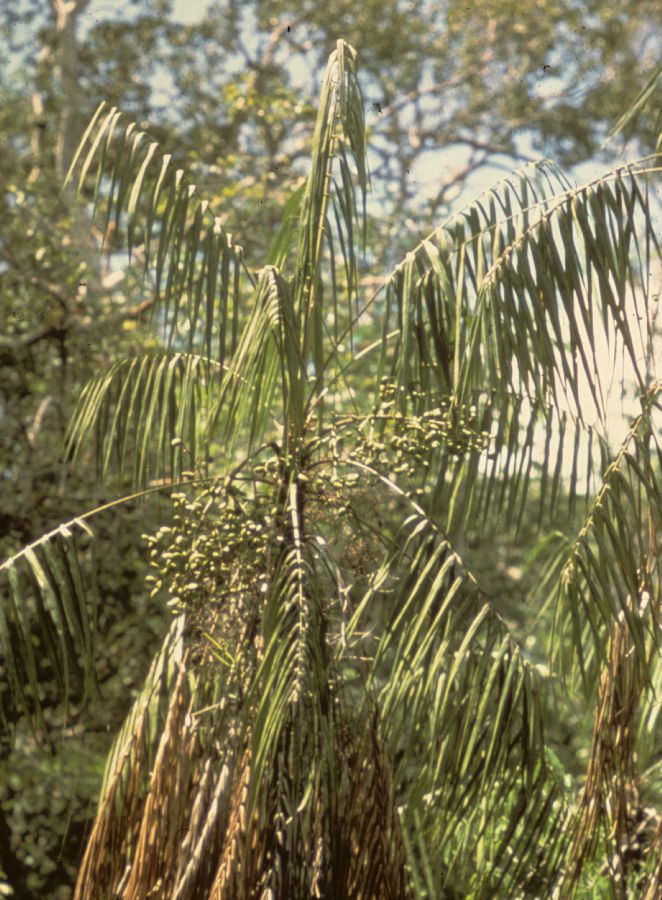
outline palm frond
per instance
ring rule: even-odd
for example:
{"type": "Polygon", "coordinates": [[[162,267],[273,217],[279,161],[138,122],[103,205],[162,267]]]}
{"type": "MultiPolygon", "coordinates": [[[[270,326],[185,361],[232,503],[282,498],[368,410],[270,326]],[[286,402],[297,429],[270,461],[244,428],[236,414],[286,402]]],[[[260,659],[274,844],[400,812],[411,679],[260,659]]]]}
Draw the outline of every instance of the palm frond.
{"type": "Polygon", "coordinates": [[[195,186],[187,181],[182,170],[175,168],[171,155],[165,154],[132,121],[125,125],[123,115],[114,107],[106,112],[103,103],[88,127],[72,165],[68,178],[76,177],[79,193],[86,187],[89,175],[96,164],[93,193],[94,205],[103,212],[106,236],[125,234],[128,253],[132,255],[139,246],[144,277],[152,276],[150,287],[153,314],[169,347],[199,352],[223,365],[236,347],[240,324],[240,307],[244,279],[250,285],[255,281],[243,262],[243,251],[223,228],[220,218],[212,214],[207,201],[201,198],[195,186]]]}
{"type": "Polygon", "coordinates": [[[44,734],[48,732],[43,715],[43,706],[46,701],[68,703],[72,696],[81,702],[97,697],[95,671],[96,611],[91,530],[83,518],[76,518],[51,531],[0,565],[0,648],[4,662],[2,668],[17,707],[27,715],[33,727],[44,734]],[[49,671],[58,688],[58,696],[50,699],[44,695],[45,669],[49,671]]]}
{"type": "Polygon", "coordinates": [[[597,413],[603,415],[606,396],[597,360],[600,339],[614,360],[623,353],[639,391],[644,392],[654,364],[650,272],[659,253],[647,194],[646,177],[656,166],[647,162],[623,168],[592,184],[568,193],[500,253],[480,287],[461,389],[463,393],[484,385],[486,374],[492,388],[507,382],[515,392],[559,405],[563,392],[574,405],[574,414],[584,420],[591,397],[597,413]]]}
{"type": "Polygon", "coordinates": [[[569,408],[580,421],[603,415],[606,397],[599,359],[604,351],[617,360],[622,353],[640,392],[644,390],[654,363],[650,271],[659,255],[646,183],[657,171],[655,158],[618,169],[589,184],[556,195],[546,192],[538,202],[528,206],[532,179],[522,175],[528,194],[507,190],[500,206],[496,204],[503,188],[494,190],[482,219],[472,206],[451,233],[443,228],[399,265],[387,284],[385,335],[394,309],[400,333],[393,355],[385,345],[384,355],[400,387],[451,394],[460,403],[472,404],[480,392],[526,396],[532,402],[569,408]],[[513,214],[513,197],[519,201],[513,214]]]}
{"type": "Polygon", "coordinates": [[[112,747],[107,759],[96,818],[79,872],[76,898],[94,897],[92,885],[104,883],[118,886],[125,876],[128,861],[125,852],[127,831],[139,817],[139,810],[144,803],[143,772],[152,770],[160,735],[167,717],[172,694],[183,660],[183,616],[179,616],[172,624],[148,672],[142,691],[135,701],[112,747]]]}
{"type": "Polygon", "coordinates": [[[276,266],[266,266],[259,272],[252,300],[252,308],[240,337],[233,359],[228,367],[225,379],[212,402],[209,417],[210,436],[217,435],[228,449],[234,448],[240,438],[251,448],[262,438],[278,413],[291,413],[288,407],[288,375],[293,377],[293,389],[300,380],[302,367],[299,359],[292,374],[292,366],[286,371],[284,359],[279,353],[284,343],[290,354],[297,354],[298,348],[290,327],[288,335],[282,335],[291,319],[291,295],[287,284],[276,266]],[[280,410],[275,402],[278,392],[283,398],[283,406],[280,410]]]}
{"type": "MultiPolygon", "coordinates": [[[[355,182],[360,192],[365,223],[365,196],[368,184],[364,112],[362,96],[356,73],[357,52],[343,41],[338,41],[336,50],[331,54],[324,80],[312,145],[312,162],[301,205],[298,233],[298,244],[292,290],[295,315],[299,324],[301,356],[306,364],[311,363],[316,374],[321,374],[325,366],[325,335],[329,330],[328,318],[332,320],[331,356],[335,355],[338,334],[343,318],[338,306],[339,286],[335,276],[335,249],[332,224],[329,218],[329,199],[332,203],[335,234],[345,268],[345,288],[349,309],[345,322],[353,319],[352,304],[358,282],[357,261],[357,232],[360,227],[355,182]],[[332,278],[332,312],[323,301],[321,267],[325,242],[329,253],[332,278]],[[334,161],[338,164],[339,172],[334,172],[334,161]]],[[[316,395],[322,386],[316,383],[316,395]]]]}
{"type": "Polygon", "coordinates": [[[386,741],[395,762],[394,778],[412,878],[421,895],[442,896],[445,889],[461,886],[482,897],[508,894],[532,878],[551,885],[556,865],[567,849],[563,833],[568,813],[563,797],[546,767],[539,680],[504,623],[484,597],[458,556],[420,508],[404,525],[403,532],[353,617],[353,627],[369,631],[374,617],[382,618],[384,605],[389,610],[386,631],[376,641],[369,684],[377,696],[386,741]],[[546,842],[556,848],[553,854],[541,853],[546,842]],[[541,803],[548,815],[540,816],[541,803]]]}
{"type": "Polygon", "coordinates": [[[495,528],[515,536],[521,533],[525,514],[535,513],[536,526],[540,530],[556,523],[561,516],[570,516],[587,504],[596,486],[596,474],[591,461],[599,457],[602,447],[601,437],[594,427],[584,425],[569,413],[532,404],[522,396],[479,397],[470,412],[466,428],[482,438],[482,445],[463,447],[461,441],[441,442],[435,453],[430,451],[428,471],[424,483],[430,494],[429,507],[444,513],[444,529],[450,534],[459,534],[469,528],[478,536],[494,533],[495,528]]]}
{"type": "Polygon", "coordinates": [[[205,743],[205,730],[195,712],[195,699],[201,696],[185,658],[173,667],[168,667],[176,675],[169,687],[165,718],[156,734],[146,734],[150,699],[145,697],[124,755],[118,758],[117,776],[107,786],[79,873],[75,895],[76,900],[95,900],[107,896],[107,886],[111,885],[116,895],[132,900],[163,890],[167,896],[185,897],[195,893],[198,880],[208,883],[213,871],[213,859],[222,845],[222,835],[229,815],[231,779],[228,767],[205,743]],[[153,829],[156,820],[169,822],[169,827],[153,829]]]}
{"type": "Polygon", "coordinates": [[[219,365],[199,356],[174,352],[153,352],[118,362],[92,379],[84,388],[72,416],[68,430],[66,447],[73,460],[79,458],[88,442],[95,441],[98,470],[103,474],[115,467],[121,479],[128,475],[135,486],[141,487],[153,480],[181,478],[182,471],[207,471],[208,441],[201,437],[214,390],[218,391],[222,380],[222,370],[219,365]]]}
{"type": "Polygon", "coordinates": [[[348,794],[340,823],[342,837],[338,843],[345,852],[338,853],[336,865],[340,871],[338,878],[340,890],[337,895],[349,897],[390,897],[408,900],[413,896],[411,886],[411,867],[408,863],[407,850],[398,804],[393,768],[379,724],[379,716],[375,709],[372,720],[366,723],[364,732],[355,749],[355,762],[350,772],[348,794]]]}
{"type": "Polygon", "coordinates": [[[99,698],[95,672],[97,641],[97,612],[99,602],[96,577],[97,560],[96,537],[88,522],[107,511],[164,490],[191,483],[191,478],[183,482],[156,486],[106,503],[58,526],[0,564],[0,651],[4,660],[0,674],[10,689],[13,701],[37,732],[48,736],[49,730],[44,715],[44,705],[69,704],[71,697],[82,703],[99,698]],[[53,696],[45,696],[44,687],[48,680],[58,688],[53,696]]]}
{"type": "Polygon", "coordinates": [[[655,411],[659,413],[661,384],[656,383],[644,395],[641,415],[636,417],[622,443],[604,471],[603,482],[592,503],[580,532],[572,543],[565,538],[551,561],[547,583],[553,591],[555,623],[551,645],[554,662],[559,671],[568,674],[576,662],[585,684],[594,680],[595,670],[606,658],[609,636],[614,621],[623,621],[633,641],[633,652],[640,666],[640,675],[649,671],[652,649],[659,647],[656,616],[662,602],[660,560],[657,536],[662,525],[662,493],[660,489],[660,461],[659,429],[655,427],[655,411]]]}
{"type": "Polygon", "coordinates": [[[506,178],[436,229],[396,266],[386,282],[383,333],[388,334],[394,321],[399,330],[399,338],[393,350],[384,344],[380,372],[390,371],[397,379],[397,386],[406,390],[415,387],[423,391],[430,389],[457,395],[462,381],[462,371],[468,350],[468,324],[474,317],[478,292],[488,273],[508,245],[512,243],[550,208],[556,195],[568,187],[561,173],[550,162],[542,161],[506,178]]]}
{"type": "MultiPolygon", "coordinates": [[[[163,328],[168,347],[177,352],[186,346],[225,368],[229,374],[217,395],[210,418],[216,424],[223,418],[221,433],[226,441],[248,426],[251,444],[270,419],[270,402],[280,373],[285,380],[281,386],[286,408],[285,433],[289,434],[289,421],[298,421],[295,431],[302,431],[304,392],[311,364],[320,370],[325,354],[326,314],[322,311],[321,273],[324,245],[328,243],[334,268],[332,230],[328,217],[329,197],[333,199],[336,236],[345,262],[347,294],[351,304],[358,278],[355,247],[358,224],[355,182],[365,196],[367,177],[363,105],[356,75],[356,52],[340,40],[327,68],[313,141],[312,168],[304,188],[294,194],[269,259],[285,266],[297,216],[298,250],[291,279],[284,276],[274,264],[247,278],[249,291],[242,285],[243,255],[190,183],[157,148],[132,122],[123,128],[120,112],[98,110],[86,133],[72,168],[81,191],[96,159],[95,203],[105,208],[107,230],[126,231],[129,253],[140,242],[145,276],[153,273],[154,315],[163,328]],[[288,353],[288,372],[280,371],[273,336],[288,353]]],[[[164,356],[159,364],[122,363],[89,384],[70,434],[75,445],[93,428],[105,428],[104,413],[114,404],[111,430],[102,443],[102,469],[107,469],[113,446],[117,447],[121,470],[127,466],[130,431],[136,424],[128,420],[145,414],[154,428],[158,417],[158,449],[149,451],[151,432],[142,428],[132,456],[134,482],[143,483],[150,461],[155,469],[177,469],[182,455],[162,442],[181,439],[172,420],[177,363],[167,364],[164,356]]],[[[179,424],[193,421],[194,405],[180,387],[179,424]]]]}
{"type": "Polygon", "coordinates": [[[636,813],[640,805],[639,780],[636,763],[635,741],[637,708],[641,699],[642,685],[629,631],[618,620],[612,630],[608,657],[601,676],[587,773],[575,820],[572,825],[573,841],[563,879],[563,889],[567,894],[578,881],[587,862],[595,852],[599,837],[603,839],[602,855],[612,883],[621,887],[629,883],[636,835],[636,813]]]}
{"type": "Polygon", "coordinates": [[[294,719],[300,718],[300,709],[311,695],[315,704],[319,702],[319,688],[323,690],[328,676],[320,658],[321,649],[319,645],[320,611],[313,569],[302,531],[300,487],[294,481],[289,484],[286,514],[282,523],[285,540],[283,554],[276,566],[263,619],[264,656],[255,684],[261,694],[257,708],[253,731],[252,788],[248,810],[249,819],[254,811],[269,759],[273,760],[284,735],[294,719]]]}

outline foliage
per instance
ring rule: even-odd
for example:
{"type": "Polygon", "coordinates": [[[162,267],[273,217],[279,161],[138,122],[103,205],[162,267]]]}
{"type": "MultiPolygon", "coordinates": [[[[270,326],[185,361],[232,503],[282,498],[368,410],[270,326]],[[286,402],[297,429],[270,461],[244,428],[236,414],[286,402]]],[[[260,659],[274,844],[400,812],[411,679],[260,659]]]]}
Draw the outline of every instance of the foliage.
{"type": "MultiPolygon", "coordinates": [[[[660,265],[648,188],[659,172],[653,156],[574,189],[550,163],[535,164],[503,181],[418,244],[371,297],[362,295],[359,266],[368,175],[363,105],[352,47],[339,40],[323,81],[306,185],[292,196],[264,266],[256,272],[200,194],[157,145],[113,108],[97,110],[73,166],[80,192],[93,199],[98,219],[135,250],[164,346],[113,365],[90,381],[71,420],[67,446],[80,460],[95,441],[100,468],[145,491],[172,490],[173,521],[146,537],[152,560],[152,600],[170,607],[171,626],[108,758],[101,797],[78,877],[76,896],[469,897],[624,895],[628,884],[650,900],[659,891],[660,821],[659,740],[653,696],[660,679],[660,385],[652,273],[660,265]],[[528,523],[543,539],[532,561],[526,613],[518,622],[480,580],[482,541],[517,540],[528,523]],[[598,698],[583,787],[544,727],[553,705],[591,709],[598,698]],[[634,391],[639,408],[621,444],[612,448],[605,425],[609,390],[600,361],[607,349],[617,387],[634,391]],[[528,647],[527,624],[548,653],[546,666],[528,647]]],[[[31,644],[33,630],[66,698],[76,705],[94,700],[95,604],[81,567],[91,563],[91,512],[46,535],[2,566],[9,587],[0,634],[15,701],[36,730],[42,729],[44,697],[31,644]]]]}
{"type": "MultiPolygon", "coordinates": [[[[143,301],[135,296],[135,285],[112,271],[108,257],[100,257],[89,226],[61,193],[62,179],[56,172],[56,148],[61,108],[55,67],[38,40],[29,52],[34,56],[22,71],[12,71],[11,55],[3,52],[0,67],[0,346],[0,556],[4,559],[83,508],[101,506],[108,498],[108,486],[101,484],[92,465],[78,464],[75,479],[67,482],[67,467],[60,451],[74,399],[90,376],[116,356],[129,352],[134,339],[150,344],[138,321],[143,301]]],[[[95,534],[109,543],[97,570],[97,587],[104,602],[95,623],[103,637],[95,670],[104,692],[104,702],[94,710],[71,704],[65,717],[55,671],[43,662],[36,634],[27,626],[23,634],[34,651],[35,663],[43,689],[44,716],[57,741],[36,741],[6,690],[0,691],[1,715],[15,733],[13,746],[3,740],[0,745],[0,868],[19,896],[70,896],[83,841],[99,786],[99,774],[112,737],[125,715],[126,697],[142,683],[148,659],[164,626],[164,615],[145,607],[144,566],[140,551],[140,533],[157,521],[148,510],[134,507],[119,521],[107,515],[95,523],[95,534]]],[[[28,32],[33,20],[11,31],[11,37],[28,32]]],[[[53,50],[52,33],[40,37],[53,50]]],[[[0,16],[10,11],[4,4],[0,16]]]]}

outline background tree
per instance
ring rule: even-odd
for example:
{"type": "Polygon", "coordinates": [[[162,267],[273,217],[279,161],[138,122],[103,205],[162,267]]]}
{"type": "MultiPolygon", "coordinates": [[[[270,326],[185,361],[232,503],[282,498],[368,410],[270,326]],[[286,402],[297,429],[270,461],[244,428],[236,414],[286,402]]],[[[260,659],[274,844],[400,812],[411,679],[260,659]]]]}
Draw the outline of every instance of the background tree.
{"type": "MultiPolygon", "coordinates": [[[[552,165],[540,164],[511,177],[436,229],[396,267],[379,293],[363,298],[358,273],[361,197],[367,187],[363,112],[353,49],[340,41],[324,80],[305,189],[294,194],[263,267],[256,272],[197,191],[148,137],[113,111],[97,114],[84,138],[77,175],[81,189],[93,183],[100,218],[138,248],[166,348],[127,358],[94,377],[81,396],[69,433],[69,450],[79,456],[94,437],[100,466],[139,487],[178,480],[173,521],[149,538],[154,565],[153,592],[172,607],[172,624],[108,760],[100,804],[79,876],[76,896],[255,896],[508,896],[592,893],[600,883],[622,897],[631,886],[650,899],[659,891],[660,816],[645,809],[660,791],[652,689],[659,681],[659,392],[651,273],[659,262],[646,185],[659,171],[649,158],[572,189],[552,165]],[[516,542],[532,513],[542,544],[528,601],[540,642],[551,632],[548,670],[520,626],[471,572],[479,543],[498,533],[516,542]],[[551,704],[577,704],[574,695],[597,707],[581,795],[543,726],[551,704]],[[614,449],[605,430],[610,389],[598,364],[606,344],[618,389],[633,382],[641,408],[614,449]]],[[[32,609],[55,680],[77,701],[94,695],[94,617],[84,564],[89,560],[89,516],[57,529],[5,564],[9,591],[2,633],[10,681],[20,706],[39,729],[42,706],[27,612],[32,609]]]]}

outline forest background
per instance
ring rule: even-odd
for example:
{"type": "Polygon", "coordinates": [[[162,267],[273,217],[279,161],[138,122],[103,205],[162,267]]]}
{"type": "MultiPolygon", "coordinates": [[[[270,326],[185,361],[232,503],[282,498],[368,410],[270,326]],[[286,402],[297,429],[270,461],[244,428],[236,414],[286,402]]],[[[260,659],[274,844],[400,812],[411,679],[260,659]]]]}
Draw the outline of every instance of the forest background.
{"type": "MultiPolygon", "coordinates": [[[[152,0],[100,4],[78,0],[4,0],[0,13],[0,555],[3,559],[56,524],[115,496],[110,486],[99,483],[92,460],[78,464],[72,480],[60,449],[68,417],[85,381],[102,366],[155,340],[144,321],[151,302],[138,281],[99,242],[61,185],[85,125],[102,98],[144,125],[192,176],[231,232],[239,232],[248,257],[259,259],[270,244],[286,200],[301,183],[325,59],[340,36],[359,49],[371,148],[370,257],[363,262],[361,290],[370,293],[380,276],[448,212],[514,166],[545,155],[564,165],[571,180],[653,149],[660,129],[660,101],[646,105],[626,136],[602,144],[662,57],[662,8],[658,2],[589,0],[439,2],[386,0],[307,2],[217,2],[195,5],[152,0]]],[[[105,756],[164,630],[168,612],[149,599],[144,533],[154,531],[166,512],[157,504],[137,503],[96,523],[104,550],[99,566],[102,704],[95,710],[61,709],[55,684],[47,710],[55,738],[50,746],[32,739],[7,695],[0,696],[0,711],[18,736],[0,747],[0,893],[22,897],[69,897],[94,808],[105,756]]],[[[537,538],[531,529],[514,545],[496,540],[481,557],[482,575],[507,616],[521,618],[527,575],[524,563],[537,538]]],[[[557,747],[580,772],[586,759],[590,722],[579,712],[554,726],[557,747]]],[[[624,420],[617,408],[613,427],[624,420]]]]}

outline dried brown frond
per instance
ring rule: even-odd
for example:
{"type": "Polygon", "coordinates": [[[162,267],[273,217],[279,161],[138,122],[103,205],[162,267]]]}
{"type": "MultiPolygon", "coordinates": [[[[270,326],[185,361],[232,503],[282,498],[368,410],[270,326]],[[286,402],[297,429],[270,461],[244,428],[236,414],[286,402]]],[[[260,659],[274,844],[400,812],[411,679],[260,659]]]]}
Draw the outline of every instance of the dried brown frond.
{"type": "Polygon", "coordinates": [[[341,858],[334,865],[342,864],[342,896],[351,900],[406,900],[411,896],[406,867],[406,856],[396,804],[392,771],[387,751],[379,731],[378,721],[375,715],[352,761],[349,777],[349,790],[346,809],[341,821],[342,833],[340,842],[341,858]]]}
{"type": "Polygon", "coordinates": [[[133,733],[119,756],[98,810],[79,871],[73,900],[92,900],[99,895],[100,885],[110,885],[118,892],[130,868],[130,842],[140,820],[144,803],[144,793],[142,789],[148,710],[148,704],[145,704],[135,724],[133,733]]]}
{"type": "Polygon", "coordinates": [[[173,865],[171,861],[177,860],[182,831],[188,817],[190,788],[195,775],[195,754],[198,732],[189,715],[189,700],[185,668],[181,665],[151,776],[139,832],[134,845],[134,853],[130,876],[121,896],[127,900],[142,900],[147,897],[168,897],[172,890],[173,865]]]}
{"type": "Polygon", "coordinates": [[[220,773],[216,773],[216,767],[207,759],[197,795],[192,808],[189,830],[180,848],[178,868],[174,880],[173,900],[185,900],[193,895],[198,884],[207,884],[213,876],[214,861],[218,857],[223,841],[229,806],[227,794],[231,783],[230,769],[227,763],[222,764],[220,773]]]}
{"type": "Polygon", "coordinates": [[[634,866],[635,853],[637,813],[640,808],[639,785],[636,763],[635,742],[635,719],[642,688],[637,659],[634,653],[631,633],[622,615],[613,627],[607,663],[601,675],[593,731],[591,752],[575,825],[575,833],[563,885],[562,896],[570,898],[587,859],[593,854],[601,829],[605,839],[604,859],[617,897],[625,898],[627,876],[634,866]]]}
{"type": "Polygon", "coordinates": [[[212,792],[213,770],[200,745],[198,722],[191,714],[191,700],[185,662],[180,665],[176,682],[170,695],[166,719],[151,770],[149,749],[146,738],[146,722],[149,716],[149,703],[145,705],[137,721],[134,734],[119,757],[98,813],[79,874],[75,896],[77,900],[95,900],[112,896],[126,900],[141,900],[148,897],[172,897],[177,889],[182,898],[189,886],[194,885],[200,862],[200,845],[212,845],[210,838],[216,834],[209,822],[212,811],[219,812],[219,796],[222,791],[222,777],[212,792]]]}
{"type": "Polygon", "coordinates": [[[248,795],[251,771],[249,750],[246,750],[239,771],[240,773],[234,789],[230,805],[230,811],[223,850],[208,896],[209,900],[227,900],[241,897],[239,880],[245,852],[246,820],[248,795]]]}

